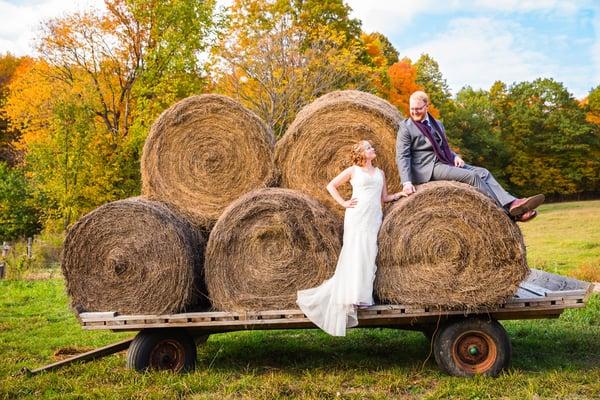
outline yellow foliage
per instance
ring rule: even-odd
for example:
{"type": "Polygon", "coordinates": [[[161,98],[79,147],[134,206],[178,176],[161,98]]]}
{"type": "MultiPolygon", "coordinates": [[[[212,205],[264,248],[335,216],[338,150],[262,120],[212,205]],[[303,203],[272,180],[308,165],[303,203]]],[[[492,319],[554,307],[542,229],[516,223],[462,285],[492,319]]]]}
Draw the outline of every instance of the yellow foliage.
{"type": "Polygon", "coordinates": [[[9,95],[5,108],[7,115],[15,126],[21,130],[22,134],[20,142],[15,144],[20,150],[26,150],[28,143],[42,141],[51,131],[50,121],[53,104],[57,99],[64,95],[65,89],[60,83],[48,78],[50,71],[49,65],[41,60],[31,60],[21,64],[15,73],[9,87],[9,95]]]}

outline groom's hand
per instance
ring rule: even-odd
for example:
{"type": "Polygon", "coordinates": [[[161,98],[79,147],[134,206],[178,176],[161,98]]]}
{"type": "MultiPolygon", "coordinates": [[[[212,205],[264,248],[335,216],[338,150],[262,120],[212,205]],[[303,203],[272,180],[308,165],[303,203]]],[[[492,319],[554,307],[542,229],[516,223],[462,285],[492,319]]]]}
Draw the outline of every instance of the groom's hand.
{"type": "Polygon", "coordinates": [[[465,164],[461,157],[460,158],[457,154],[454,159],[454,166],[457,167],[461,168],[464,167],[465,164]]]}

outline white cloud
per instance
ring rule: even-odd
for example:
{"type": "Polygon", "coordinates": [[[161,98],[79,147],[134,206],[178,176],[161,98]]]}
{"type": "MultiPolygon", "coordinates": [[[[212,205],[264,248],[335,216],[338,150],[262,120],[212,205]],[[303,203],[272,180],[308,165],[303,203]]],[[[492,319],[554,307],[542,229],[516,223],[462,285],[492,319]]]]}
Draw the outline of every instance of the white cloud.
{"type": "Polygon", "coordinates": [[[543,53],[530,49],[531,42],[527,42],[526,32],[519,25],[503,21],[496,21],[485,17],[480,18],[458,18],[449,22],[449,31],[441,32],[430,40],[403,51],[413,60],[417,60],[421,53],[428,53],[438,62],[449,85],[455,94],[462,86],[469,85],[475,88],[489,88],[494,81],[499,80],[509,83],[516,81],[531,80],[541,76],[550,76],[551,64],[543,53]]]}
{"type": "Polygon", "coordinates": [[[22,2],[18,5],[12,3],[4,0],[0,0],[0,52],[4,53],[8,51],[16,55],[33,54],[33,42],[35,37],[39,30],[42,21],[77,11],[83,11],[92,7],[101,9],[105,8],[102,0],[53,0],[22,2]]]}
{"type": "Polygon", "coordinates": [[[383,33],[389,36],[402,31],[407,23],[411,21],[414,17],[429,10],[436,9],[436,2],[432,0],[428,0],[403,2],[395,0],[378,0],[374,1],[356,0],[345,0],[352,9],[351,17],[358,18],[362,21],[363,30],[367,32],[378,32],[383,33]]]}

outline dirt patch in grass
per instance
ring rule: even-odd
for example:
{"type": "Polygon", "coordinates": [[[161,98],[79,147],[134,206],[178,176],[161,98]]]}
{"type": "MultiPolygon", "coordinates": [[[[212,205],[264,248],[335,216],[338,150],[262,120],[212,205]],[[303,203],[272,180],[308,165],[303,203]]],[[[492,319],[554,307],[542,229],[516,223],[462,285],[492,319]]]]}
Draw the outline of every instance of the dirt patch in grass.
{"type": "Polygon", "coordinates": [[[65,346],[67,347],[62,347],[58,349],[53,353],[53,357],[57,360],[63,360],[70,357],[90,351],[93,348],[87,347],[81,347],[65,346]]]}

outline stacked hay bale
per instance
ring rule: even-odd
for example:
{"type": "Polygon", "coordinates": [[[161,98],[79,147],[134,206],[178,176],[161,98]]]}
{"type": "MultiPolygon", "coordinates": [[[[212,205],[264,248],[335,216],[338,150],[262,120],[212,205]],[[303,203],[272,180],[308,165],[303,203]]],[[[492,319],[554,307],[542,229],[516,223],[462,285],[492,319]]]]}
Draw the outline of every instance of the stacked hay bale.
{"type": "Polygon", "coordinates": [[[528,274],[525,248],[521,232],[514,222],[486,196],[471,186],[456,182],[440,181],[418,186],[417,193],[401,200],[390,209],[383,221],[378,240],[379,248],[375,292],[380,301],[401,304],[412,304],[446,308],[478,308],[502,303],[513,295],[519,284],[528,274]]]}
{"type": "Polygon", "coordinates": [[[333,274],[341,245],[341,226],[334,214],[316,200],[301,192],[284,189],[268,188],[251,192],[232,203],[221,216],[211,233],[206,253],[206,281],[213,307],[223,310],[257,310],[295,308],[296,290],[318,285],[333,274]]]}
{"type": "Polygon", "coordinates": [[[276,176],[273,161],[274,135],[258,116],[230,98],[220,95],[200,95],[184,99],[162,113],[153,125],[146,140],[141,161],[142,193],[149,198],[171,204],[186,213],[197,225],[209,228],[213,225],[225,207],[242,195],[254,189],[269,186],[275,183],[276,176]]]}
{"type": "Polygon", "coordinates": [[[206,238],[183,218],[164,204],[140,198],[133,198],[105,204],[80,219],[69,231],[64,244],[62,268],[73,307],[78,311],[117,311],[125,313],[164,313],[183,310],[202,305],[203,280],[201,275],[206,238]]]}

